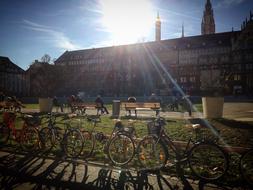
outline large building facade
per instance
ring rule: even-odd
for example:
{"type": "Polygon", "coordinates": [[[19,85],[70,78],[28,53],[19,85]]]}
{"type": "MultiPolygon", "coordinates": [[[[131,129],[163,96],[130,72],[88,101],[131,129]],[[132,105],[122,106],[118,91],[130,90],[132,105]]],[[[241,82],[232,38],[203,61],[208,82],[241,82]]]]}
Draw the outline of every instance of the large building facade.
{"type": "Polygon", "coordinates": [[[82,91],[91,96],[99,93],[110,96],[139,95],[147,95],[154,91],[161,95],[168,95],[172,93],[174,89],[179,87],[188,93],[195,95],[200,95],[205,91],[214,87],[219,88],[224,88],[227,94],[233,94],[238,88],[241,94],[253,94],[253,20],[251,12],[249,18],[243,23],[240,31],[232,31],[221,33],[215,33],[215,25],[212,6],[210,0],[207,0],[201,26],[202,35],[197,36],[185,37],[182,31],[182,38],[162,40],[160,35],[161,29],[161,23],[159,15],[156,22],[156,41],[126,45],[64,52],[55,62],[56,69],[61,71],[61,75],[57,75],[58,78],[62,76],[61,85],[54,93],[61,95],[75,93],[82,91]]]}
{"type": "Polygon", "coordinates": [[[29,86],[27,82],[27,77],[26,72],[15,64],[7,57],[0,56],[0,91],[5,93],[7,95],[26,96],[29,94],[29,89],[28,91],[29,86]]]}

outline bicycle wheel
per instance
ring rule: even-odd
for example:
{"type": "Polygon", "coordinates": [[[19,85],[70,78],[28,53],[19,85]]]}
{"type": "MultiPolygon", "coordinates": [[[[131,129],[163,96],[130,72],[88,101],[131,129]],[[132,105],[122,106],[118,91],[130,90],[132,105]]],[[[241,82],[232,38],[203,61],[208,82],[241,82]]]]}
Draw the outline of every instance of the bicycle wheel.
{"type": "Polygon", "coordinates": [[[253,149],[252,149],[248,151],[241,157],[240,162],[240,171],[242,175],[243,178],[251,185],[253,185],[253,149]]]}
{"type": "Polygon", "coordinates": [[[40,139],[39,141],[39,136],[38,132],[35,128],[31,127],[27,127],[23,129],[20,143],[21,147],[24,151],[32,151],[38,148],[39,143],[40,139]]]}
{"type": "Polygon", "coordinates": [[[150,135],[145,137],[139,142],[137,149],[137,156],[139,161],[141,165],[142,166],[146,169],[154,168],[158,168],[162,167],[166,164],[168,157],[168,153],[166,147],[162,141],[158,141],[158,139],[156,136],[150,135]]]}
{"type": "Polygon", "coordinates": [[[91,156],[93,152],[95,145],[95,140],[94,136],[90,133],[91,132],[85,131],[80,132],[82,133],[83,139],[83,148],[81,154],[84,159],[85,159],[91,156]]]}
{"type": "Polygon", "coordinates": [[[69,157],[77,157],[81,154],[83,147],[83,141],[84,143],[83,137],[79,130],[74,129],[70,129],[64,137],[63,142],[63,147],[65,154],[69,157]]]}
{"type": "Polygon", "coordinates": [[[4,123],[0,123],[0,145],[2,145],[6,143],[7,143],[8,140],[10,136],[10,130],[4,123]]]}
{"type": "Polygon", "coordinates": [[[48,150],[52,148],[55,144],[55,143],[56,140],[55,135],[51,129],[47,127],[45,127],[41,129],[39,133],[40,140],[41,142],[42,148],[48,150]]]}
{"type": "Polygon", "coordinates": [[[116,134],[116,136],[111,139],[108,146],[108,156],[111,161],[116,165],[122,166],[130,162],[134,156],[135,150],[134,142],[133,142],[132,138],[124,134],[116,134]]]}
{"type": "Polygon", "coordinates": [[[228,160],[227,155],[218,145],[209,143],[199,143],[201,144],[194,145],[190,151],[188,159],[189,165],[193,173],[198,177],[203,180],[208,181],[216,180],[222,177],[226,172],[228,168],[228,160]]]}

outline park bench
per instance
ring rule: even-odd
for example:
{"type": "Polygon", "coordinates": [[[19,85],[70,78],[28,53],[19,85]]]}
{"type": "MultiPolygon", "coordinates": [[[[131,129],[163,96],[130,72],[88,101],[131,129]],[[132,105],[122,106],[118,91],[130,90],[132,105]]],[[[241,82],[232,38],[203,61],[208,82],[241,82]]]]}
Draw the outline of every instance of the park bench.
{"type": "Polygon", "coordinates": [[[128,112],[133,110],[134,112],[135,110],[135,115],[137,118],[137,111],[145,110],[149,110],[157,112],[156,113],[156,117],[159,114],[160,110],[161,106],[160,108],[160,103],[158,102],[133,102],[135,103],[131,102],[121,102],[121,106],[124,110],[125,109],[127,115],[128,113],[128,112]]]}
{"type": "Polygon", "coordinates": [[[103,109],[101,104],[100,103],[88,102],[72,102],[71,105],[71,110],[72,112],[76,112],[80,113],[85,114],[87,109],[96,109],[97,111],[97,115],[100,113],[98,112],[103,113],[103,109]]]}

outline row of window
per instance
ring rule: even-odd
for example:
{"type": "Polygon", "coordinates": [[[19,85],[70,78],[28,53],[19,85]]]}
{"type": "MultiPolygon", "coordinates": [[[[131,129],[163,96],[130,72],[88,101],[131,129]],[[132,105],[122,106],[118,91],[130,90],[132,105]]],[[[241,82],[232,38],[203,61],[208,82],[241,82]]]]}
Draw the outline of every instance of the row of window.
{"type": "MultiPolygon", "coordinates": [[[[196,77],[195,76],[191,76],[190,78],[189,76],[189,81],[193,83],[197,82],[196,81],[196,77]]],[[[183,83],[187,83],[188,79],[187,81],[187,77],[180,77],[180,82],[183,83]]]]}

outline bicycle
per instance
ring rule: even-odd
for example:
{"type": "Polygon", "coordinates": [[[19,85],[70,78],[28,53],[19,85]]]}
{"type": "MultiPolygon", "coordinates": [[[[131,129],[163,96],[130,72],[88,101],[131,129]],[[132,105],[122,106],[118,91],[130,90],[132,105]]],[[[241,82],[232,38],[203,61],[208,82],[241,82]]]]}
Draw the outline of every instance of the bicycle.
{"type": "Polygon", "coordinates": [[[110,140],[108,143],[108,156],[114,165],[122,166],[128,164],[133,158],[135,154],[135,144],[133,139],[135,135],[135,129],[132,125],[124,126],[122,125],[121,121],[119,121],[115,123],[114,129],[111,135],[110,140]],[[112,134],[114,134],[113,138],[112,134]]]}
{"type": "MultiPolygon", "coordinates": [[[[176,145],[170,138],[166,132],[164,127],[166,123],[164,119],[159,117],[147,125],[149,135],[145,136],[139,143],[137,149],[137,154],[140,164],[146,168],[151,167],[165,168],[169,157],[169,147],[175,155],[175,162],[179,165],[183,163],[188,162],[190,168],[194,175],[203,180],[208,181],[213,181],[221,178],[226,172],[228,168],[228,157],[227,153],[216,144],[215,140],[205,139],[198,139],[194,141],[191,137],[188,141],[184,150],[176,145]]],[[[192,125],[192,126],[196,134],[196,137],[198,137],[198,133],[201,127],[200,124],[192,125]]]]}
{"type": "Polygon", "coordinates": [[[50,150],[55,147],[60,146],[61,150],[62,149],[66,156],[71,157],[78,157],[81,153],[83,146],[83,137],[79,129],[77,128],[71,127],[70,124],[66,123],[56,122],[56,118],[59,117],[63,117],[62,121],[63,120],[65,121],[73,117],[65,114],[55,114],[49,113],[48,116],[48,122],[47,120],[48,125],[40,130],[40,137],[42,145],[42,147],[46,150],[50,150]],[[60,126],[63,125],[64,127],[60,126]]]}
{"type": "Polygon", "coordinates": [[[240,171],[241,175],[250,186],[253,186],[253,149],[250,149],[247,151],[241,156],[240,161],[240,171]]]}
{"type": "Polygon", "coordinates": [[[114,128],[109,137],[101,132],[95,132],[95,128],[96,128],[98,122],[101,122],[100,117],[99,115],[93,118],[89,117],[86,117],[88,121],[93,123],[93,127],[91,131],[85,130],[81,131],[83,136],[84,142],[82,153],[82,156],[86,159],[90,157],[94,151],[95,147],[97,141],[103,144],[103,150],[104,154],[106,154],[111,162],[116,165],[121,166],[125,165],[131,161],[134,155],[135,150],[134,143],[130,135],[131,132],[129,128],[123,127],[122,123],[119,121],[116,122],[114,128]]]}
{"type": "Polygon", "coordinates": [[[20,118],[24,121],[22,125],[21,129],[17,129],[16,126],[15,122],[17,118],[17,112],[4,112],[3,115],[3,121],[0,125],[0,141],[1,145],[7,143],[10,138],[10,137],[17,142],[18,142],[21,147],[24,151],[32,151],[40,147],[40,143],[38,129],[39,131],[40,122],[39,118],[34,116],[25,114],[20,112],[20,118]]]}

